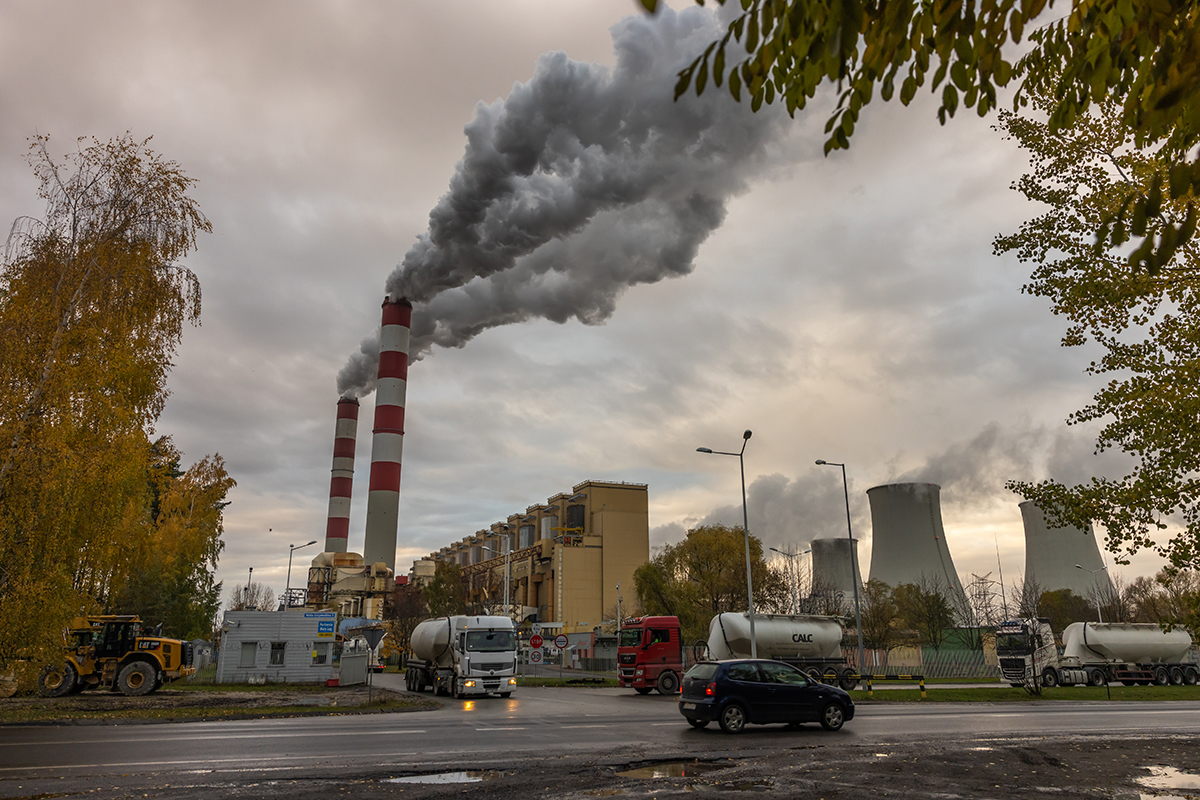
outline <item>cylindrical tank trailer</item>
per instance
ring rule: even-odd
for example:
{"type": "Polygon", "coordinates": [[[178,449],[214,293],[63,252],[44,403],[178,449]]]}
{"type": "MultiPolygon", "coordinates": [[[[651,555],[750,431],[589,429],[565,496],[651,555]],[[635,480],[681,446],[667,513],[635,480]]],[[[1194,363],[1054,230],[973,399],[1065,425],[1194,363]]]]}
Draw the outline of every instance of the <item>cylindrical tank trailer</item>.
{"type": "Polygon", "coordinates": [[[427,620],[416,626],[410,638],[411,655],[406,672],[406,688],[410,691],[421,691],[431,687],[434,693],[462,697],[492,694],[507,698],[515,688],[518,644],[513,623],[508,617],[460,615],[427,620]]]}
{"type": "MultiPolygon", "coordinates": [[[[754,631],[758,657],[782,661],[802,669],[817,680],[836,678],[843,688],[852,688],[856,683],[841,651],[842,628],[837,618],[811,615],[754,614],[754,631]]],[[[752,657],[749,614],[743,613],[721,613],[711,620],[707,645],[710,659],[718,660],[752,657]]]]}

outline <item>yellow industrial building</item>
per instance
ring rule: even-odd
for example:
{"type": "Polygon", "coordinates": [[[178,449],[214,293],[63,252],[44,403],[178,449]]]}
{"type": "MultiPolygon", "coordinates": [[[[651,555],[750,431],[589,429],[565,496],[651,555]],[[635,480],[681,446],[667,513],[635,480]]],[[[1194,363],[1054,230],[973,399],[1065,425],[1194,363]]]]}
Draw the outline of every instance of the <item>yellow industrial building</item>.
{"type": "Polygon", "coordinates": [[[540,504],[534,505],[415,562],[412,572],[413,580],[423,583],[432,578],[437,562],[452,562],[461,566],[468,585],[468,601],[504,615],[506,564],[509,575],[509,614],[519,621],[533,621],[564,633],[589,632],[616,615],[618,582],[624,599],[634,596],[632,573],[649,559],[648,493],[646,484],[586,480],[540,504]]]}

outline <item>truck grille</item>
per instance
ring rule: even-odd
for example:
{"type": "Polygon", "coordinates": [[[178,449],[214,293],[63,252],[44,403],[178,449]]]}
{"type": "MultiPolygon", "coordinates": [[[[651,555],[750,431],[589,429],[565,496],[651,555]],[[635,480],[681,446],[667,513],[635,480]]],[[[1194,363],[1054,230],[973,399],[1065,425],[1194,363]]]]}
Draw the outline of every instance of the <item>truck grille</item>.
{"type": "Polygon", "coordinates": [[[474,670],[495,671],[510,670],[512,667],[512,661],[502,661],[486,662],[474,661],[470,664],[474,670]]]}
{"type": "Polygon", "coordinates": [[[619,657],[619,663],[624,664],[634,664],[636,661],[636,654],[630,653],[626,654],[621,654],[619,657]]]}

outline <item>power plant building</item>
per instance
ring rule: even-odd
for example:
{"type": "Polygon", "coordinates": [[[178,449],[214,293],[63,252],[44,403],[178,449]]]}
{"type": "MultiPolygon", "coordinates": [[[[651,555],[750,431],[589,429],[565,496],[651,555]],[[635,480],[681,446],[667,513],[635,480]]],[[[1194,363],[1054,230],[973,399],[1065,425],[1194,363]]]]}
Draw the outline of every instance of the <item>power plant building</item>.
{"type": "Polygon", "coordinates": [[[568,492],[560,493],[473,534],[416,562],[411,573],[416,583],[428,582],[438,562],[459,564],[468,584],[468,600],[503,616],[506,555],[510,556],[509,613],[520,622],[533,621],[565,633],[590,632],[616,615],[618,582],[625,600],[634,597],[633,572],[649,559],[648,491],[645,484],[585,480],[568,492]]]}
{"type": "Polygon", "coordinates": [[[1081,597],[1089,598],[1098,593],[1102,597],[1110,596],[1113,590],[1112,583],[1101,557],[1096,537],[1090,527],[1087,531],[1071,526],[1048,528],[1043,510],[1031,501],[1026,501],[1019,504],[1024,525],[1026,557],[1024,579],[1027,584],[1037,586],[1041,591],[1070,590],[1081,597]]]}
{"type": "Polygon", "coordinates": [[[812,577],[814,591],[827,591],[842,594],[846,597],[852,597],[856,586],[862,586],[861,572],[859,567],[857,550],[858,540],[842,537],[813,539],[810,543],[812,554],[812,577]]]}
{"type": "Polygon", "coordinates": [[[942,590],[953,603],[963,603],[965,596],[946,541],[940,509],[940,486],[928,483],[903,483],[877,486],[867,490],[872,520],[872,549],[870,577],[894,587],[903,584],[915,584],[942,590]]]}

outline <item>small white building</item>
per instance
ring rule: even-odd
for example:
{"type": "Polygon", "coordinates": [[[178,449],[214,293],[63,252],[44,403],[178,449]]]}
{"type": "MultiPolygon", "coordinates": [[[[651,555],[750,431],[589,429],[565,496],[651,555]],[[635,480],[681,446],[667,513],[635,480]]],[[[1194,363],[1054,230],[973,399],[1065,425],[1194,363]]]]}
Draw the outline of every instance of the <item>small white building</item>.
{"type": "Polygon", "coordinates": [[[282,611],[246,610],[225,612],[215,680],[219,683],[323,683],[335,676],[334,649],[336,634],[336,616],[335,612],[293,609],[282,611]]]}

